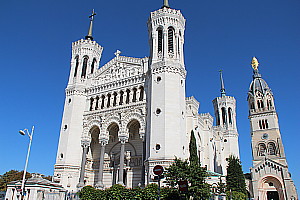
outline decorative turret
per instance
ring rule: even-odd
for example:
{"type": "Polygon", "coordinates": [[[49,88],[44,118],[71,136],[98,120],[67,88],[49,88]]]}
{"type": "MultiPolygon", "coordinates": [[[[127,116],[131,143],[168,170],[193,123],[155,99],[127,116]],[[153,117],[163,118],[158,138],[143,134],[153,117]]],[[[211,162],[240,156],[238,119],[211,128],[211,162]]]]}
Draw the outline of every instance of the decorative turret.
{"type": "Polygon", "coordinates": [[[72,43],[72,51],[71,68],[69,80],[69,85],[76,84],[84,84],[86,79],[92,74],[99,68],[99,64],[101,57],[103,49],[103,47],[93,40],[92,33],[94,16],[97,14],[93,10],[92,14],[89,16],[90,20],[90,24],[88,32],[88,34],[85,38],[72,43]]]}
{"type": "MultiPolygon", "coordinates": [[[[237,130],[236,123],[236,101],[234,97],[226,95],[223,77],[222,70],[220,70],[220,83],[221,87],[220,92],[221,92],[221,96],[214,99],[213,102],[215,112],[216,120],[216,124],[223,132],[224,155],[224,158],[228,158],[231,154],[239,158],[238,132],[237,130]]],[[[222,170],[223,174],[226,174],[226,170],[227,162],[223,161],[225,162],[219,164],[222,166],[222,170]]]]}
{"type": "Polygon", "coordinates": [[[150,49],[150,63],[155,63],[163,61],[168,62],[175,62],[181,65],[176,66],[184,69],[183,45],[184,41],[185,19],[181,13],[180,10],[176,10],[169,7],[168,0],[164,0],[164,4],[161,9],[151,12],[151,16],[149,17],[148,24],[149,37],[150,49]]]}
{"type": "Polygon", "coordinates": [[[250,114],[267,111],[275,111],[274,103],[273,94],[271,90],[265,80],[264,80],[259,72],[258,68],[259,64],[258,60],[254,57],[253,58],[251,63],[253,70],[253,80],[250,85],[248,95],[249,108],[250,114]]]}

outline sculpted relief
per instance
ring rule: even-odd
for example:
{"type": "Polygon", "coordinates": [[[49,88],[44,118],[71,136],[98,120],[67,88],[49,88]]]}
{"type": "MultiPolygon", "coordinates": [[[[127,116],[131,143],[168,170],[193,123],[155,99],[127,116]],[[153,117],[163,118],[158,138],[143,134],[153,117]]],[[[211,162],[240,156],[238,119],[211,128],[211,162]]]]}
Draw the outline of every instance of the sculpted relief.
{"type": "Polygon", "coordinates": [[[143,72],[143,70],[142,66],[138,65],[134,65],[129,63],[115,62],[117,63],[113,63],[109,68],[104,71],[94,79],[92,84],[94,85],[98,85],[107,83],[115,81],[142,74],[143,72]]]}

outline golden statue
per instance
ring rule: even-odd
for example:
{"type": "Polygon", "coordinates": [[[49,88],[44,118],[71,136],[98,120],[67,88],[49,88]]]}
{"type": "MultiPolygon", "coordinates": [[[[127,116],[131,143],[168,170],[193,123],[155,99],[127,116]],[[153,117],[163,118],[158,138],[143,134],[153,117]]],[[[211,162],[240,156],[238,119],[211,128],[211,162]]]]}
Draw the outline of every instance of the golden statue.
{"type": "Polygon", "coordinates": [[[253,69],[256,70],[258,70],[259,63],[256,57],[253,57],[251,64],[253,69]]]}

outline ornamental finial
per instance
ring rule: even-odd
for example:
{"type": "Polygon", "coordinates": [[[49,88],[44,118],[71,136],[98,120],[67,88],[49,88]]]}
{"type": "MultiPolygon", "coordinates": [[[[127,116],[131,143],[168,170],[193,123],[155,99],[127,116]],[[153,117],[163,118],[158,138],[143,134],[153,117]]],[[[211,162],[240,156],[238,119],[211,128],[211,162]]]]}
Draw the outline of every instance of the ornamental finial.
{"type": "Polygon", "coordinates": [[[170,8],[168,0],[164,0],[164,4],[162,8],[167,7],[165,8],[170,8]]]}
{"type": "Polygon", "coordinates": [[[88,34],[85,38],[85,39],[89,39],[93,40],[92,33],[93,26],[94,16],[97,14],[93,11],[95,10],[93,8],[92,14],[89,16],[90,20],[90,24],[88,32],[88,34]]]}
{"type": "Polygon", "coordinates": [[[253,57],[253,58],[251,63],[252,67],[255,71],[258,70],[259,63],[256,57],[253,57]]]}

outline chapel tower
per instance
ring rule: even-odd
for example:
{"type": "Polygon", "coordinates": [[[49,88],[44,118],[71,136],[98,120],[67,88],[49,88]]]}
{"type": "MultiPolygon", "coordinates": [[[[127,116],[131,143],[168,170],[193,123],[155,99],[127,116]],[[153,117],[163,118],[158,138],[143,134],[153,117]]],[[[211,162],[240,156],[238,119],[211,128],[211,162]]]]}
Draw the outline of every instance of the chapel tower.
{"type": "Polygon", "coordinates": [[[82,146],[89,146],[90,141],[82,142],[83,122],[83,115],[87,105],[86,101],[87,97],[85,91],[86,86],[88,83],[88,77],[92,75],[99,66],[99,62],[102,54],[103,47],[98,44],[93,40],[92,31],[93,22],[95,13],[93,12],[90,18],[90,24],[88,34],[85,39],[81,39],[72,43],[72,51],[71,66],[68,84],[65,91],[66,95],[64,107],[64,111],[61,126],[59,143],[56,160],[54,176],[54,181],[66,186],[68,190],[76,190],[80,174],[80,167],[82,159],[82,146]]]}
{"type": "Polygon", "coordinates": [[[183,47],[184,41],[185,19],[179,10],[171,9],[167,0],[165,0],[162,8],[151,13],[148,22],[149,41],[150,49],[149,67],[147,75],[147,126],[146,141],[147,145],[146,152],[147,158],[146,163],[148,166],[149,174],[148,178],[151,178],[152,168],[157,164],[167,166],[174,160],[175,156],[181,158],[187,158],[187,140],[185,116],[186,107],[185,96],[185,84],[186,72],[184,64],[184,60],[183,47]]]}
{"type": "Polygon", "coordinates": [[[215,167],[215,171],[226,175],[226,170],[227,164],[226,159],[231,155],[235,156],[239,158],[239,154],[238,133],[236,123],[236,101],[234,97],[226,95],[224,82],[223,78],[222,71],[220,70],[221,96],[214,99],[213,102],[215,112],[216,120],[216,125],[219,131],[223,133],[223,142],[222,140],[224,154],[220,154],[224,157],[218,159],[217,164],[215,167]]]}
{"type": "Polygon", "coordinates": [[[249,115],[251,131],[252,144],[253,167],[251,170],[254,195],[254,199],[297,199],[297,193],[293,181],[289,172],[280,132],[277,113],[275,108],[274,97],[272,92],[265,80],[262,77],[258,70],[258,60],[254,57],[251,64],[253,69],[253,80],[250,85],[248,95],[249,115]]]}

